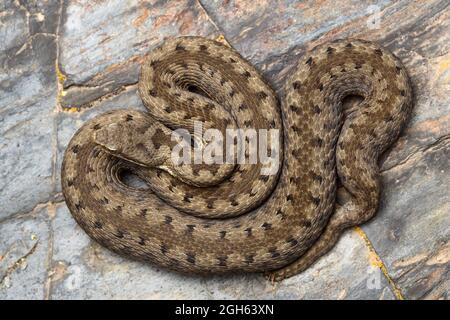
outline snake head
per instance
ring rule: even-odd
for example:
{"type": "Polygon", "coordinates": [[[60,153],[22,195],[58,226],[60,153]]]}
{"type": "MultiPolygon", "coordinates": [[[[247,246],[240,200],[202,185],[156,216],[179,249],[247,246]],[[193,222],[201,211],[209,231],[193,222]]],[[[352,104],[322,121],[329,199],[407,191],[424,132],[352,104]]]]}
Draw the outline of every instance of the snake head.
{"type": "Polygon", "coordinates": [[[123,130],[122,130],[121,126],[117,123],[112,123],[105,126],[98,130],[94,134],[94,141],[112,153],[120,153],[123,145],[123,137],[121,134],[123,130]]]}
{"type": "Polygon", "coordinates": [[[124,160],[146,167],[154,167],[162,165],[164,163],[168,153],[161,150],[154,145],[155,133],[159,127],[153,122],[149,122],[147,117],[132,113],[133,115],[128,114],[124,117],[107,118],[97,130],[93,131],[93,141],[109,153],[124,160]]]}

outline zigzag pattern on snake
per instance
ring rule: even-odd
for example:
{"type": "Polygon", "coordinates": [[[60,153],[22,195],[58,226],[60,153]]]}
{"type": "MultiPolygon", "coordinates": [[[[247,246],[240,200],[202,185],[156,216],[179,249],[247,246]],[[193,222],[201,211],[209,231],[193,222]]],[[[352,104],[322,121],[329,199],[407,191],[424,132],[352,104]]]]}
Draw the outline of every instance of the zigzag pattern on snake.
{"type": "Polygon", "coordinates": [[[399,60],[385,49],[374,43],[361,40],[341,40],[319,46],[306,53],[285,84],[284,97],[280,105],[274,92],[258,72],[235,51],[217,42],[198,37],[183,37],[166,41],[162,46],[152,51],[143,65],[139,82],[139,92],[148,112],[126,109],[108,112],[89,121],[78,130],[67,147],[62,165],[62,184],[64,197],[73,216],[81,227],[97,242],[118,253],[186,273],[266,272],[271,280],[281,280],[301,272],[332,248],[345,228],[363,223],[376,214],[380,192],[378,158],[397,138],[409,115],[412,105],[412,91],[406,71],[399,60]],[[262,164],[194,165],[178,166],[171,162],[170,151],[174,143],[170,138],[172,130],[183,128],[192,131],[194,120],[202,121],[207,128],[281,129],[279,154],[281,166],[277,175],[260,175],[262,164]],[[148,189],[133,187],[124,183],[121,175],[124,170],[132,171],[147,183],[148,189]],[[343,110],[342,101],[349,95],[360,95],[364,100],[350,110],[343,110]],[[351,198],[343,205],[335,204],[338,180],[351,198]]]}

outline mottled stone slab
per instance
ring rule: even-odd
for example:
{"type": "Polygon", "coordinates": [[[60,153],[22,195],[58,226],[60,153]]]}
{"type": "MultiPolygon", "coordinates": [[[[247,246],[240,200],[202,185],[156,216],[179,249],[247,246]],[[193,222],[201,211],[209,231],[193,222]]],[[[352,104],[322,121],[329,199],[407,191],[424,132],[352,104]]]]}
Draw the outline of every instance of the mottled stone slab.
{"type": "Polygon", "coordinates": [[[19,217],[0,224],[0,232],[1,236],[0,247],[0,299],[44,299],[48,265],[47,266],[50,236],[50,230],[48,220],[48,212],[46,208],[42,208],[30,215],[19,217]]]}
{"type": "Polygon", "coordinates": [[[388,268],[392,277],[406,298],[414,299],[427,298],[441,298],[448,299],[450,290],[448,284],[450,273],[450,206],[448,194],[450,187],[450,139],[430,147],[427,151],[403,164],[393,168],[383,173],[383,183],[385,187],[382,196],[381,208],[375,219],[363,227],[388,268]]]}
{"type": "Polygon", "coordinates": [[[353,231],[347,233],[341,240],[335,250],[306,272],[276,285],[272,285],[260,275],[236,275],[205,277],[183,275],[120,257],[91,241],[76,223],[65,205],[59,205],[53,222],[54,240],[50,299],[57,299],[238,299],[373,299],[393,299],[394,297],[385,278],[378,267],[370,263],[370,253],[361,238],[353,231]]]}
{"type": "Polygon", "coordinates": [[[29,36],[28,21],[27,12],[24,8],[17,5],[11,0],[0,3],[0,13],[1,11],[0,20],[0,53],[1,51],[0,61],[3,61],[7,55],[19,49],[26,41],[29,36]]]}
{"type": "Polygon", "coordinates": [[[30,33],[33,34],[41,33],[48,34],[56,34],[58,26],[62,4],[62,0],[46,0],[42,1],[24,1],[22,4],[22,1],[15,1],[21,3],[21,7],[27,12],[29,19],[29,25],[30,33]]]}
{"type": "MultiPolygon", "coordinates": [[[[37,203],[47,201],[51,196],[53,191],[52,176],[52,134],[54,130],[53,119],[53,111],[56,107],[57,88],[55,75],[56,43],[55,36],[38,34],[28,39],[26,31],[23,37],[13,37],[17,47],[9,46],[5,53],[0,54],[2,61],[0,75],[0,157],[0,202],[2,206],[0,210],[0,220],[16,212],[25,212],[31,210],[37,203]]],[[[22,19],[22,15],[18,14],[17,19],[22,19]]]]}
{"type": "Polygon", "coordinates": [[[60,38],[61,53],[59,62],[62,70],[67,78],[65,83],[66,93],[62,100],[62,106],[67,107],[88,107],[91,100],[122,90],[125,86],[136,83],[138,78],[139,65],[145,55],[167,38],[185,35],[199,35],[207,37],[214,37],[218,35],[216,28],[211,23],[201,6],[195,1],[184,0],[167,2],[163,1],[126,1],[116,0],[103,2],[84,1],[69,1],[65,2],[60,38]]]}

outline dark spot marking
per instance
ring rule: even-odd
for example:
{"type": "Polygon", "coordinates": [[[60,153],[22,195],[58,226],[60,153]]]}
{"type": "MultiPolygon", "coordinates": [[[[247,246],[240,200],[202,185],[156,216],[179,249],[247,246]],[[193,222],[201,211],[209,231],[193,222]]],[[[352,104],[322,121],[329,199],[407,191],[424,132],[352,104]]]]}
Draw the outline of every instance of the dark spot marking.
{"type": "Polygon", "coordinates": [[[145,217],[146,217],[147,213],[148,210],[146,209],[141,209],[140,214],[140,216],[145,217]]]}
{"type": "Polygon", "coordinates": [[[280,256],[280,255],[279,251],[278,253],[275,247],[271,247],[273,248],[269,248],[269,253],[271,254],[272,258],[276,258],[280,256]]]}
{"type": "Polygon", "coordinates": [[[92,154],[94,158],[97,158],[98,157],[100,153],[100,149],[94,149],[93,153],[92,154]]]}
{"type": "Polygon", "coordinates": [[[299,159],[301,155],[302,151],[300,148],[299,148],[292,150],[291,154],[297,159],[299,159]]]}
{"type": "Polygon", "coordinates": [[[207,203],[207,208],[210,209],[214,209],[213,203],[214,205],[214,200],[212,199],[210,200],[208,200],[207,203]]]}
{"type": "Polygon", "coordinates": [[[124,238],[124,234],[121,230],[117,230],[117,231],[114,235],[115,237],[120,238],[124,238]]]}
{"type": "Polygon", "coordinates": [[[161,244],[160,248],[161,252],[161,253],[165,255],[168,251],[168,249],[166,245],[165,244],[161,244]]]}
{"type": "Polygon", "coordinates": [[[318,87],[319,91],[323,91],[323,87],[324,88],[322,83],[320,83],[318,87]]]}
{"type": "Polygon", "coordinates": [[[293,88],[296,90],[300,89],[301,87],[301,82],[299,81],[295,81],[293,84],[293,88]]]}
{"type": "Polygon", "coordinates": [[[206,45],[200,45],[199,47],[201,51],[207,51],[207,49],[208,49],[206,45]]]}
{"type": "Polygon", "coordinates": [[[314,113],[319,114],[321,113],[321,110],[316,104],[313,109],[314,113]]]}
{"type": "Polygon", "coordinates": [[[397,66],[396,65],[396,70],[397,74],[400,74],[401,70],[401,67],[397,66]]]}
{"type": "Polygon", "coordinates": [[[292,237],[288,238],[286,241],[287,243],[291,243],[289,244],[293,247],[297,245],[298,243],[298,241],[292,237]]]}
{"type": "Polygon", "coordinates": [[[251,77],[251,73],[249,71],[245,71],[243,74],[244,77],[249,78],[251,77]]]}
{"type": "MultiPolygon", "coordinates": [[[[391,114],[386,117],[384,119],[385,122],[392,122],[394,119],[392,115],[391,114]]],[[[372,136],[375,136],[375,134],[373,130],[371,131],[373,132],[370,132],[372,136]]]]}
{"type": "Polygon", "coordinates": [[[194,225],[188,224],[190,225],[186,225],[187,231],[188,234],[192,234],[195,228],[195,225],[194,225]]]}
{"type": "Polygon", "coordinates": [[[244,230],[247,234],[248,238],[249,237],[252,235],[252,228],[250,227],[244,230]]]}
{"type": "Polygon", "coordinates": [[[320,203],[321,199],[318,197],[311,197],[311,200],[317,207],[320,203]]]}
{"type": "Polygon", "coordinates": [[[316,138],[315,143],[316,147],[320,147],[319,148],[323,146],[323,139],[319,138],[316,138]]]}
{"type": "Polygon", "coordinates": [[[220,238],[220,239],[224,239],[225,237],[227,232],[225,231],[221,231],[219,232],[220,238]]]}
{"type": "Polygon", "coordinates": [[[77,210],[80,210],[84,208],[85,207],[81,204],[83,203],[78,202],[80,203],[76,203],[75,206],[77,210]]]}
{"type": "Polygon", "coordinates": [[[93,130],[97,130],[101,129],[101,125],[99,124],[97,124],[93,126],[93,130]]]}
{"type": "Polygon", "coordinates": [[[269,230],[273,227],[272,226],[270,223],[264,222],[261,227],[265,229],[265,230],[269,230]]]}
{"type": "Polygon", "coordinates": [[[101,202],[104,204],[108,204],[109,203],[109,199],[106,197],[104,197],[101,202]]]}
{"type": "Polygon", "coordinates": [[[73,186],[74,182],[74,180],[69,180],[68,179],[67,184],[69,187],[73,186]]]}
{"type": "Polygon", "coordinates": [[[333,53],[335,49],[331,47],[328,47],[327,49],[327,53],[330,54],[332,54],[333,53]]]}
{"type": "Polygon", "coordinates": [[[242,103],[239,107],[239,111],[241,111],[249,108],[245,105],[243,104],[242,103]]]}
{"type": "Polygon", "coordinates": [[[212,103],[207,103],[205,106],[205,108],[210,109],[215,109],[215,105],[212,103]]]}
{"type": "Polygon", "coordinates": [[[174,219],[170,216],[165,216],[165,223],[166,225],[170,225],[173,220],[174,219]]]}
{"type": "Polygon", "coordinates": [[[254,262],[254,255],[247,255],[245,258],[245,263],[250,264],[254,262]]]}
{"type": "Polygon", "coordinates": [[[374,51],[377,55],[382,56],[383,54],[383,53],[381,49],[377,49],[374,51]]]}
{"type": "Polygon", "coordinates": [[[238,61],[234,60],[236,59],[230,58],[230,62],[232,63],[236,63],[238,61]]]}
{"type": "Polygon", "coordinates": [[[347,43],[345,47],[347,48],[351,48],[354,46],[350,43],[347,43]]]}
{"type": "Polygon", "coordinates": [[[299,115],[301,115],[301,111],[299,107],[295,105],[290,105],[289,108],[295,113],[299,115]]]}
{"type": "Polygon", "coordinates": [[[322,176],[319,175],[315,173],[312,173],[313,179],[314,180],[320,183],[322,183],[323,179],[322,176]]]}
{"type": "Polygon", "coordinates": [[[190,263],[195,264],[195,254],[193,253],[186,253],[186,258],[187,256],[186,260],[190,263]]]}
{"type": "Polygon", "coordinates": [[[221,266],[226,266],[226,264],[227,256],[220,256],[218,257],[217,258],[218,262],[219,261],[218,265],[221,266]]]}
{"type": "Polygon", "coordinates": [[[100,221],[96,221],[94,224],[94,227],[98,229],[102,229],[103,226],[101,222],[100,221]]]}
{"type": "Polygon", "coordinates": [[[157,90],[153,89],[149,90],[148,92],[151,96],[156,97],[157,95],[157,90]]]}
{"type": "Polygon", "coordinates": [[[362,67],[361,63],[356,63],[355,66],[356,71],[357,70],[362,68],[362,67]]]}
{"type": "Polygon", "coordinates": [[[79,150],[80,146],[78,145],[76,145],[72,147],[71,151],[76,154],[79,150]]]}
{"type": "Polygon", "coordinates": [[[266,182],[269,180],[269,176],[267,175],[260,175],[259,178],[259,180],[266,182]]]}
{"type": "Polygon", "coordinates": [[[405,90],[401,90],[400,92],[401,96],[405,96],[405,90]]]}
{"type": "Polygon", "coordinates": [[[138,244],[143,246],[147,243],[145,243],[145,239],[143,237],[139,237],[139,241],[138,244]]]}
{"type": "Polygon", "coordinates": [[[180,44],[177,44],[175,50],[180,51],[185,51],[185,47],[180,44]]]}
{"type": "Polygon", "coordinates": [[[238,200],[237,202],[235,198],[233,198],[232,200],[231,198],[230,204],[233,206],[238,206],[239,204],[238,200]]]}
{"type": "Polygon", "coordinates": [[[312,57],[309,57],[305,63],[306,64],[310,66],[312,65],[313,61],[312,57]]]}
{"type": "Polygon", "coordinates": [[[294,124],[291,128],[293,132],[294,131],[295,133],[299,133],[301,131],[299,127],[295,125],[294,124]]]}
{"type": "Polygon", "coordinates": [[[289,194],[286,198],[287,201],[293,201],[294,199],[293,195],[291,194],[289,194]]]}
{"type": "Polygon", "coordinates": [[[307,219],[303,220],[302,219],[301,223],[303,226],[308,228],[311,227],[311,222],[307,219]]]}

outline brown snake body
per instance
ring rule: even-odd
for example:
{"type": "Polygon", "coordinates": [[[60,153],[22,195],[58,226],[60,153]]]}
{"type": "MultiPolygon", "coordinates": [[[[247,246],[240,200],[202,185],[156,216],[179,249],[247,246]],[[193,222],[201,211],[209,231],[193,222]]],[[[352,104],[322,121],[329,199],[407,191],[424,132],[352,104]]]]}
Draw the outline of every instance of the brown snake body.
{"type": "Polygon", "coordinates": [[[363,223],[374,215],[378,206],[380,187],[377,162],[379,157],[397,138],[410,113],[412,102],[412,92],[407,74],[399,60],[386,50],[373,43],[359,40],[341,40],[320,46],[307,53],[285,85],[285,98],[279,107],[275,94],[254,68],[232,49],[213,41],[196,37],[184,37],[168,41],[150,54],[142,68],[139,91],[148,113],[130,110],[112,111],[94,118],[79,129],[68,145],[62,166],[62,183],[65,200],[76,221],[92,238],[115,252],[176,270],[191,273],[218,273],[234,271],[268,272],[271,279],[280,280],[302,271],[332,248],[345,228],[363,223]],[[260,174],[261,164],[225,165],[200,165],[177,167],[170,162],[171,131],[178,128],[192,129],[193,120],[203,121],[206,127],[224,128],[274,128],[282,130],[279,174],[264,176],[260,174]],[[122,182],[121,173],[130,170],[147,182],[149,189],[131,187],[122,182]],[[364,99],[358,106],[346,112],[342,111],[342,100],[349,95],[359,95],[364,99]],[[338,178],[351,197],[343,206],[335,205],[338,178]]]}

